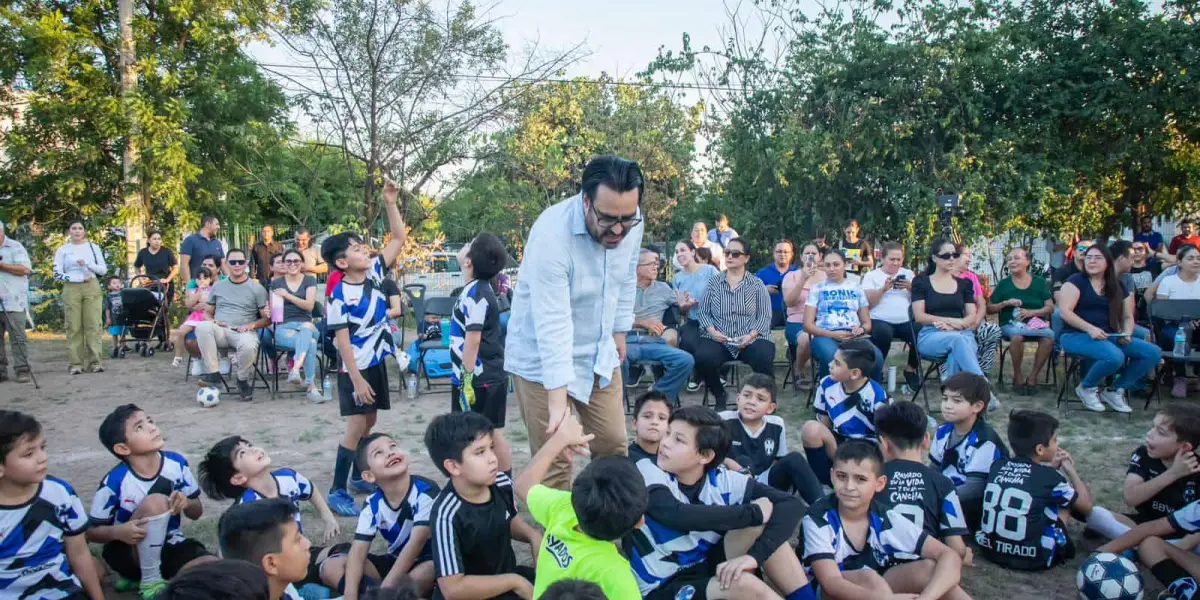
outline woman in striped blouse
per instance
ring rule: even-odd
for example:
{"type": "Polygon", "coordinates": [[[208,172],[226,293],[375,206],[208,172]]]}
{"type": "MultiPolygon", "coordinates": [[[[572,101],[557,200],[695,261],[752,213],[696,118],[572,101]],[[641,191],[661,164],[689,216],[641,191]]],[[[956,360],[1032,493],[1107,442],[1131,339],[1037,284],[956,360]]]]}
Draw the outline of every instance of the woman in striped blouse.
{"type": "Polygon", "coordinates": [[[715,277],[710,281],[699,306],[698,318],[703,333],[695,354],[696,371],[714,395],[717,410],[724,410],[728,395],[721,382],[721,367],[724,362],[735,360],[746,362],[755,372],[774,376],[775,344],[770,340],[771,306],[769,296],[764,284],[746,270],[751,251],[748,243],[740,238],[734,238],[728,242],[725,252],[726,270],[723,277],[715,277]]]}

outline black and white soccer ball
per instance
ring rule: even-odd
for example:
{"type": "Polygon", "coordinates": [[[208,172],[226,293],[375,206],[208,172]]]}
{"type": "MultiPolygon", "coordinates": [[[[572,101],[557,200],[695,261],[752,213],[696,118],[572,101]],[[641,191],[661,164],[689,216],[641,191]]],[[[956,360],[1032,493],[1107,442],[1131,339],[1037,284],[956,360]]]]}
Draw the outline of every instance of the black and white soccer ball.
{"type": "Polygon", "coordinates": [[[1096,553],[1085,560],[1077,572],[1076,582],[1081,600],[1142,600],[1144,593],[1144,582],[1136,565],[1126,557],[1111,553],[1096,553]]]}
{"type": "Polygon", "coordinates": [[[196,395],[196,400],[203,408],[210,408],[220,403],[220,391],[215,387],[206,386],[199,389],[196,395]]]}

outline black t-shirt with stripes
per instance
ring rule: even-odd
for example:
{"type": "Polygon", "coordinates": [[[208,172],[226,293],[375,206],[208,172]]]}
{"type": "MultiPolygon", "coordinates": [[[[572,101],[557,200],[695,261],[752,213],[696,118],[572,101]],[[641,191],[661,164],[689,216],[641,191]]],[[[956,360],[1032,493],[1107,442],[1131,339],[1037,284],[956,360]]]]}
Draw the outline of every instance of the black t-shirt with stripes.
{"type": "MultiPolygon", "coordinates": [[[[432,543],[436,577],[440,578],[459,574],[470,575],[495,575],[514,572],[517,564],[512,546],[510,523],[517,513],[511,479],[502,472],[497,474],[495,482],[490,488],[490,498],[486,503],[475,504],[462,499],[457,493],[452,483],[448,483],[435,500],[431,513],[432,543]]],[[[444,600],[440,590],[435,590],[434,600],[444,600]]]]}

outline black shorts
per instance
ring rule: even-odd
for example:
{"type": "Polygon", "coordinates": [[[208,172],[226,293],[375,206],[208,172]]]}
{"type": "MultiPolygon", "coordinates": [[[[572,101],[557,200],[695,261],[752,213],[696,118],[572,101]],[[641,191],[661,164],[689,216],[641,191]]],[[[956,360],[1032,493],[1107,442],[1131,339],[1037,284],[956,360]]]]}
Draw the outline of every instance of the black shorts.
{"type": "MultiPolygon", "coordinates": [[[[497,382],[485,383],[475,383],[473,387],[475,391],[475,404],[470,407],[472,411],[486,416],[495,428],[504,428],[506,421],[506,409],[508,393],[508,383],[506,379],[497,382]]],[[[456,385],[451,387],[451,412],[457,412],[461,410],[460,401],[461,387],[456,385]]]]}
{"type": "Polygon", "coordinates": [[[307,573],[303,583],[314,583],[319,585],[323,585],[321,578],[320,570],[323,563],[329,559],[348,555],[351,545],[349,542],[339,543],[329,547],[327,553],[325,547],[313,545],[310,549],[310,559],[307,573]]]}
{"type": "MultiPolygon", "coordinates": [[[[171,580],[185,566],[196,559],[213,555],[200,542],[189,538],[185,538],[178,542],[165,544],[162,550],[160,572],[164,580],[171,580]]],[[[116,540],[104,544],[102,551],[102,558],[111,569],[127,580],[141,581],[141,568],[136,553],[136,547],[116,540]]]]}
{"type": "Polygon", "coordinates": [[[338,391],[340,415],[344,417],[356,415],[372,414],[379,410],[390,410],[390,401],[386,362],[381,362],[360,372],[362,376],[375,392],[375,403],[358,405],[354,399],[354,387],[349,374],[342,372],[338,374],[338,391]]]}
{"type": "Polygon", "coordinates": [[[705,560],[693,565],[678,572],[658,587],[645,595],[645,600],[674,600],[678,598],[686,598],[692,600],[707,600],[706,590],[709,583],[715,575],[717,565],[726,561],[723,540],[710,549],[705,560]]]}

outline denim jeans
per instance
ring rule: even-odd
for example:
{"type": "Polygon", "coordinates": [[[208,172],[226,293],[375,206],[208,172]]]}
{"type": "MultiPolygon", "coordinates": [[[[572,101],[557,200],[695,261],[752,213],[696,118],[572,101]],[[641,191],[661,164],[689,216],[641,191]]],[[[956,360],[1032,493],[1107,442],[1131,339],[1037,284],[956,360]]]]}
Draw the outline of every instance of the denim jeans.
{"type": "Polygon", "coordinates": [[[1090,359],[1091,364],[1081,382],[1082,387],[1098,387],[1109,376],[1122,371],[1112,387],[1117,389],[1136,390],[1143,386],[1144,381],[1161,359],[1162,351],[1157,346],[1137,338],[1131,338],[1128,344],[1122,345],[1109,340],[1093,340],[1088,334],[1079,332],[1066,332],[1060,338],[1060,343],[1066,352],[1090,359]],[[1126,358],[1130,363],[1125,366],[1126,358]]]}
{"type": "Polygon", "coordinates": [[[653,389],[662,393],[674,402],[678,402],[679,395],[693,369],[694,360],[691,354],[667,344],[644,341],[636,343],[632,342],[627,343],[627,360],[622,365],[622,375],[624,380],[628,382],[628,369],[631,364],[643,361],[655,361],[661,363],[665,371],[664,375],[654,383],[653,389]]]}
{"type": "Polygon", "coordinates": [[[312,384],[317,371],[317,355],[318,341],[316,328],[309,323],[303,322],[287,322],[278,324],[275,331],[275,343],[278,348],[292,350],[297,360],[302,359],[305,383],[312,384]]]}
{"type": "MultiPolygon", "coordinates": [[[[818,370],[818,381],[829,374],[829,363],[833,360],[840,343],[832,338],[820,336],[813,336],[811,343],[812,360],[816,363],[818,370]]],[[[877,382],[883,382],[882,375],[884,363],[884,357],[877,347],[871,345],[875,355],[875,364],[869,377],[877,382]]]]}
{"type": "Polygon", "coordinates": [[[918,351],[922,357],[930,359],[939,359],[945,357],[945,377],[950,377],[961,371],[968,372],[984,376],[978,362],[975,332],[971,330],[959,331],[942,331],[927,325],[918,332],[918,351]]]}

